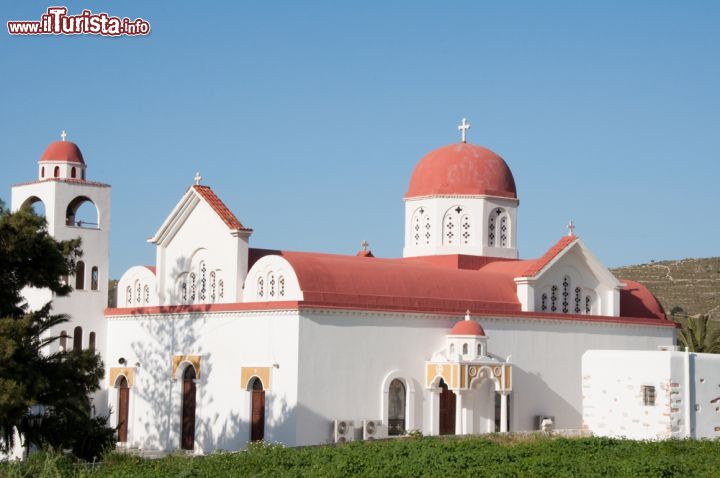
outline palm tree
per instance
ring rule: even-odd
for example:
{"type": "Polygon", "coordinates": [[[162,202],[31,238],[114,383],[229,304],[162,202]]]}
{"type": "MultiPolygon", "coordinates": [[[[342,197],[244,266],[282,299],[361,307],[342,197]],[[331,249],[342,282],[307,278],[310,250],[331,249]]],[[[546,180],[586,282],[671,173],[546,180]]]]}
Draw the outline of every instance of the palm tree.
{"type": "Polygon", "coordinates": [[[708,325],[710,321],[710,316],[707,314],[697,317],[688,317],[685,321],[685,323],[681,323],[680,332],[678,339],[678,344],[687,348],[690,352],[703,353],[720,353],[720,327],[708,325]]]}

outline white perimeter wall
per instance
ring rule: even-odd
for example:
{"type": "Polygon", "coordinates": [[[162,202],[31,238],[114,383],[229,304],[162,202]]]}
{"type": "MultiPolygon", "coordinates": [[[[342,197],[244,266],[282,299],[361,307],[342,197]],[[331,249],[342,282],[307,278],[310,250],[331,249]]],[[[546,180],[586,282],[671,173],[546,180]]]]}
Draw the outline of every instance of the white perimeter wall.
{"type": "MultiPolygon", "coordinates": [[[[434,316],[348,312],[320,312],[302,311],[300,323],[299,404],[298,422],[299,444],[324,443],[330,440],[330,419],[384,419],[382,408],[382,389],[388,375],[395,372],[410,382],[414,388],[414,412],[405,427],[430,432],[430,395],[424,386],[424,362],[445,345],[445,336],[457,319],[434,316]]],[[[479,320],[488,336],[488,352],[504,360],[510,354],[513,367],[513,392],[510,397],[510,430],[534,430],[536,415],[554,415],[557,428],[580,428],[582,423],[581,361],[584,351],[598,348],[654,350],[660,345],[674,345],[674,328],[509,318],[484,318],[479,320]]]]}
{"type": "MultiPolygon", "coordinates": [[[[266,420],[265,439],[294,445],[296,416],[298,320],[297,312],[274,311],[270,313],[216,313],[142,317],[123,316],[110,318],[107,368],[118,367],[118,358],[123,357],[131,368],[137,363],[134,386],[130,392],[128,446],[145,450],[176,450],[180,448],[181,396],[181,371],[178,380],[171,379],[172,357],[176,355],[198,355],[202,356],[200,377],[197,382],[195,450],[199,453],[220,449],[237,450],[244,447],[250,436],[250,394],[241,382],[241,366],[272,367],[270,390],[266,392],[266,420]]],[[[110,384],[110,406],[116,412],[118,396],[117,390],[110,384]]],[[[117,414],[113,412],[112,423],[116,424],[117,414]]]]}

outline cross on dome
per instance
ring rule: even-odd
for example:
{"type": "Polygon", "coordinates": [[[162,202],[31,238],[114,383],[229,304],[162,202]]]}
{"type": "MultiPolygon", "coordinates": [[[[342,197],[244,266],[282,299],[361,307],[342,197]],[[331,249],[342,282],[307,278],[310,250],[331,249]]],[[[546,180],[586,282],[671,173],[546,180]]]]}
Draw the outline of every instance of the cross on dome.
{"type": "Polygon", "coordinates": [[[470,311],[468,308],[466,311],[465,320],[471,320],[470,311]]]}
{"type": "Polygon", "coordinates": [[[568,236],[575,236],[574,230],[575,228],[574,222],[571,219],[567,226],[569,233],[568,231],[568,236]]]}
{"type": "Polygon", "coordinates": [[[201,180],[202,180],[202,177],[199,172],[196,172],[194,179],[195,183],[195,185],[199,185],[201,180]]]}
{"type": "Polygon", "coordinates": [[[467,130],[472,126],[467,122],[466,118],[463,118],[461,123],[458,127],[458,130],[462,131],[461,132],[461,142],[463,143],[467,143],[466,138],[467,130]]]}
{"type": "Polygon", "coordinates": [[[362,249],[363,247],[363,251],[367,251],[369,244],[366,240],[362,240],[364,241],[361,244],[362,249]]]}
{"type": "Polygon", "coordinates": [[[60,134],[62,142],[66,141],[67,134],[65,130],[62,130],[61,134],[60,134]]]}

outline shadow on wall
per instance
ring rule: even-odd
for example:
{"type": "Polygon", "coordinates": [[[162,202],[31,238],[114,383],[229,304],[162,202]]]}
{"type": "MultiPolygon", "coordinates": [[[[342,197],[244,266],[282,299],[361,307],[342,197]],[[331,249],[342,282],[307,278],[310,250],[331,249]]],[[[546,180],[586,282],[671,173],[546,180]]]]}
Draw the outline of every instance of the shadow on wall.
{"type": "Polygon", "coordinates": [[[513,377],[512,408],[510,418],[512,430],[520,430],[525,431],[537,429],[536,416],[543,415],[555,416],[555,428],[577,428],[577,424],[582,423],[582,412],[576,409],[560,395],[551,389],[540,375],[535,373],[529,373],[513,364],[513,377]],[[525,412],[519,416],[514,412],[520,408],[525,412]],[[553,404],[548,406],[542,404],[553,404]]]}

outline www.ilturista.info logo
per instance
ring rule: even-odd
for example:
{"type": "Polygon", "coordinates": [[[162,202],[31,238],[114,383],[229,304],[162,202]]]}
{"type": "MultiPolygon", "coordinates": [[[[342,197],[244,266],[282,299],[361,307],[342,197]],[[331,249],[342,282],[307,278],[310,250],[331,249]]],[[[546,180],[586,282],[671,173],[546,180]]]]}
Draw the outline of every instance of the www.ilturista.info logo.
{"type": "Polygon", "coordinates": [[[148,35],[150,31],[150,23],[142,18],[132,20],[126,17],[122,18],[111,16],[104,12],[95,14],[88,10],[84,10],[78,15],[67,15],[68,11],[66,7],[57,6],[48,8],[46,13],[42,15],[40,21],[7,21],[8,33],[14,35],[70,35],[87,34],[107,36],[123,36],[148,35]]]}

